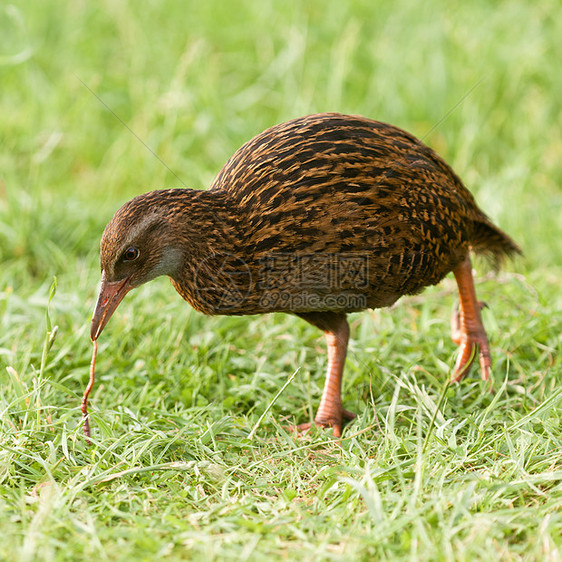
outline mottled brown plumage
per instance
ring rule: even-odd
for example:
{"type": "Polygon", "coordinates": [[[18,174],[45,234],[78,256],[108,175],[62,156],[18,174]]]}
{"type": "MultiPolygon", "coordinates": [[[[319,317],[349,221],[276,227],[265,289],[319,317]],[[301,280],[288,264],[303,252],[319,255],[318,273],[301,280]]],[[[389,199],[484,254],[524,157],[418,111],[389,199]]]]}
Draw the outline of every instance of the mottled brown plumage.
{"type": "Polygon", "coordinates": [[[454,338],[461,348],[454,375],[457,380],[466,374],[478,345],[483,378],[489,377],[490,354],[472,281],[469,250],[487,255],[498,263],[506,256],[520,251],[515,243],[488,220],[452,169],[432,150],[404,130],[358,116],[320,113],[271,127],[241,147],[221,170],[208,191],[177,189],[154,191],[134,198],[119,209],[106,228],[101,243],[102,288],[92,323],[91,339],[96,339],[127,291],[160,275],[169,275],[177,292],[197,310],[206,314],[253,314],[277,311],[295,313],[326,332],[329,355],[327,382],[315,423],[334,426],[334,434],[340,435],[343,420],[354,417],[341,406],[340,388],[349,331],[345,316],[349,312],[392,305],[401,295],[412,294],[438,282],[452,270],[459,284],[461,303],[459,316],[453,320],[454,338]]]}

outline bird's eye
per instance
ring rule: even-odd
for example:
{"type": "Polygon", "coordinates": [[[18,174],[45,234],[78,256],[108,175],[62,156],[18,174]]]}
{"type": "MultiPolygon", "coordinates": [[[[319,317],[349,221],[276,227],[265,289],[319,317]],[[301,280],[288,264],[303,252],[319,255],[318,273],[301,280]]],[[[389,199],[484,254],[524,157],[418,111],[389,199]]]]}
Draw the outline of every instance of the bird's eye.
{"type": "Polygon", "coordinates": [[[138,249],[134,247],[130,247],[124,252],[123,257],[122,256],[123,261],[133,261],[137,259],[139,257],[140,253],[138,249]]]}

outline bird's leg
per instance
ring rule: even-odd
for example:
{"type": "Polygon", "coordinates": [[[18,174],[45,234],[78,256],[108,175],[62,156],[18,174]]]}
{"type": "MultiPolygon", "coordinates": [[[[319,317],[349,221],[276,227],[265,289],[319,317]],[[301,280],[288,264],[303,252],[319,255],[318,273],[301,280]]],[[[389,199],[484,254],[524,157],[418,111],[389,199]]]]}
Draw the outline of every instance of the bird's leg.
{"type": "Polygon", "coordinates": [[[488,339],[481,319],[480,310],[484,305],[477,300],[473,279],[470,258],[468,254],[464,261],[453,270],[458,285],[460,300],[460,311],[453,314],[451,321],[452,335],[452,340],[459,345],[460,349],[452,377],[453,381],[458,382],[467,374],[478,351],[481,370],[481,376],[484,381],[489,379],[491,367],[491,357],[488,339]]]}
{"type": "MultiPolygon", "coordinates": [[[[314,420],[315,425],[323,427],[332,427],[334,436],[340,438],[344,420],[351,420],[355,418],[356,414],[343,409],[341,397],[341,386],[349,336],[349,326],[344,313],[320,312],[299,314],[300,317],[323,330],[326,338],[328,351],[328,365],[325,384],[320,404],[314,420]]],[[[309,430],[311,423],[299,425],[298,430],[309,430]]]]}

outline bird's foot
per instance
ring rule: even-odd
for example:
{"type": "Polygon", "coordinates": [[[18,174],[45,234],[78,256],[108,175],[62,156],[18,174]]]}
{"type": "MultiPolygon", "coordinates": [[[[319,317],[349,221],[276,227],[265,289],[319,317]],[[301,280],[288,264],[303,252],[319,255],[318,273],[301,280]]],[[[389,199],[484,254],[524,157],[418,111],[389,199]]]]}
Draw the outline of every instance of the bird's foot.
{"type": "MultiPolygon", "coordinates": [[[[482,380],[488,380],[490,376],[491,366],[491,356],[488,339],[483,326],[480,320],[471,319],[471,326],[469,327],[461,322],[460,313],[457,309],[453,314],[451,320],[451,337],[454,343],[460,346],[459,353],[451,380],[454,382],[460,382],[468,373],[477,353],[479,354],[479,359],[481,370],[481,376],[482,380]]],[[[480,309],[487,307],[486,303],[477,301],[480,309]]]]}
{"type": "MultiPolygon", "coordinates": [[[[456,308],[452,312],[450,321],[451,327],[451,340],[458,345],[460,345],[462,340],[461,323],[461,314],[457,303],[456,308]]],[[[488,308],[488,304],[483,301],[478,301],[478,304],[480,311],[485,308],[488,308]]]]}
{"type": "Polygon", "coordinates": [[[310,431],[313,427],[328,428],[332,427],[334,437],[340,438],[342,433],[344,422],[353,420],[357,417],[355,413],[346,410],[342,408],[341,411],[334,415],[322,416],[317,415],[314,421],[296,426],[297,433],[304,433],[310,431]]]}

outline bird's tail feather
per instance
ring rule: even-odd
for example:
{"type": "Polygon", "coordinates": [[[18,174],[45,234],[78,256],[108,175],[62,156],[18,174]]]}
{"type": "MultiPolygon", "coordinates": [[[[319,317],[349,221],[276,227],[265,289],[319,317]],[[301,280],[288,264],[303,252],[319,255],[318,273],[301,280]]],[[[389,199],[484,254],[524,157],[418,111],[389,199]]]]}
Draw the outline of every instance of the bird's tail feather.
{"type": "Polygon", "coordinates": [[[495,269],[499,269],[507,257],[514,257],[523,253],[520,247],[505,233],[486,219],[475,221],[473,234],[470,241],[472,250],[477,254],[482,255],[492,263],[495,269]]]}

